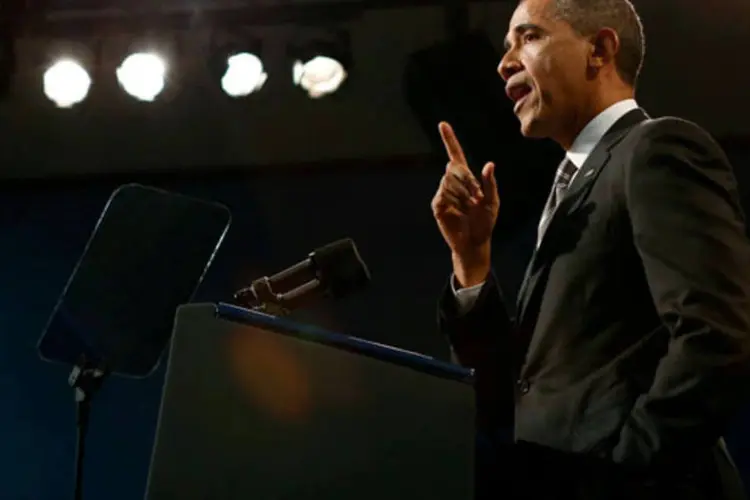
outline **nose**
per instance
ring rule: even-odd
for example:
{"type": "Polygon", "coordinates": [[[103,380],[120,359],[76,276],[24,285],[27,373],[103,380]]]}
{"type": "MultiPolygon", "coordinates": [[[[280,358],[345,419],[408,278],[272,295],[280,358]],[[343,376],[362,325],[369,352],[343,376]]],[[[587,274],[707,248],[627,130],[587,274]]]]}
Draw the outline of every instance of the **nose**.
{"type": "Polygon", "coordinates": [[[523,70],[523,67],[521,63],[511,50],[505,53],[505,54],[499,64],[497,70],[502,79],[507,82],[513,75],[523,70]]]}

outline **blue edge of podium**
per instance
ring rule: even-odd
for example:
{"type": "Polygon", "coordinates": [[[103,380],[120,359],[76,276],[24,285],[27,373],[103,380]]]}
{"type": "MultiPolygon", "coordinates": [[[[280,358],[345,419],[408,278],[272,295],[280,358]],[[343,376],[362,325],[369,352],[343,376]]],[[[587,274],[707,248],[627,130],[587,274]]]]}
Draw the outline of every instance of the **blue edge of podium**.
{"type": "Polygon", "coordinates": [[[338,333],[331,332],[322,328],[311,325],[299,323],[284,317],[273,316],[256,311],[225,303],[217,303],[216,308],[216,316],[221,319],[266,329],[277,333],[291,336],[319,344],[329,346],[412,369],[435,376],[470,384],[474,383],[474,370],[465,368],[458,365],[438,360],[429,356],[398,348],[338,333]]]}

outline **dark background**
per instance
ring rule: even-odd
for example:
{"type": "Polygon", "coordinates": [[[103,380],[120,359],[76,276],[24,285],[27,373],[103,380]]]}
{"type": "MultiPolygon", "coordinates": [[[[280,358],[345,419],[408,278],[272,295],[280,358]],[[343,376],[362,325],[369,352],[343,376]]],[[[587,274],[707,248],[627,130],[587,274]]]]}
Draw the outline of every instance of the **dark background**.
{"type": "MultiPolygon", "coordinates": [[[[274,272],[302,259],[310,249],[343,236],[353,236],[374,277],[370,290],[337,304],[323,304],[296,317],[333,329],[447,359],[447,347],[436,332],[435,301],[449,273],[449,257],[432,220],[429,203],[442,168],[398,159],[400,169],[386,163],[368,166],[358,171],[336,168],[290,171],[285,174],[225,174],[207,177],[133,176],[94,180],[7,183],[0,191],[0,237],[4,243],[0,255],[0,393],[3,403],[0,413],[0,485],[3,499],[53,500],[66,497],[71,486],[74,449],[74,410],[72,394],[66,383],[68,367],[44,363],[37,357],[35,346],[48,315],[78,257],[112,189],[126,181],[137,181],[225,203],[232,208],[234,223],[200,291],[198,300],[222,300],[254,277],[274,272]]],[[[87,493],[91,499],[126,500],[141,498],[145,485],[163,377],[163,365],[153,376],[142,380],[112,378],[94,403],[87,469],[87,493]]],[[[509,294],[516,290],[531,249],[536,221],[530,219],[516,232],[496,238],[495,267],[509,294]]],[[[740,467],[747,473],[750,465],[750,436],[745,423],[747,412],[739,420],[728,440],[740,467]]],[[[739,172],[744,172],[750,153],[736,146],[732,157],[739,172]]],[[[746,206],[750,206],[750,193],[744,188],[746,206]]]]}
{"type": "MultiPolygon", "coordinates": [[[[374,277],[369,291],[338,304],[324,304],[296,316],[300,320],[445,359],[448,348],[436,332],[435,302],[450,272],[449,254],[435,227],[429,206],[446,159],[435,148],[434,121],[446,118],[462,122],[458,132],[462,140],[477,141],[469,154],[476,164],[493,158],[498,164],[503,204],[494,246],[496,269],[509,297],[515,293],[532,248],[538,215],[561,152],[538,143],[519,141],[516,122],[506,108],[489,106],[502,90],[494,74],[497,56],[471,61],[451,72],[440,70],[449,58],[437,57],[437,65],[423,61],[421,87],[412,90],[432,114],[413,101],[403,87],[404,70],[412,52],[445,40],[449,16],[442,2],[403,2],[424,7],[396,9],[394,1],[362,2],[365,11],[345,23],[352,33],[356,69],[347,88],[330,99],[311,102],[278,75],[288,75],[284,47],[295,25],[259,27],[271,77],[262,94],[240,102],[224,98],[203,66],[205,52],[188,52],[165,99],[148,106],[134,104],[118,90],[111,78],[99,78],[89,100],[73,111],[54,110],[41,95],[39,80],[48,51],[59,41],[41,31],[20,41],[22,56],[10,96],[0,103],[0,450],[0,500],[55,500],[67,498],[72,490],[75,425],[73,395],[67,384],[68,367],[41,362],[35,348],[48,316],[78,258],[110,193],[122,183],[141,182],[223,203],[232,208],[233,224],[197,296],[198,301],[227,300],[239,286],[300,261],[311,249],[347,235],[354,238],[374,277]],[[465,81],[468,67],[484,69],[472,75],[485,85],[483,95],[465,81]]],[[[693,119],[721,139],[736,168],[746,208],[750,208],[750,149],[747,90],[750,76],[736,50],[749,44],[750,3],[722,0],[709,5],[703,0],[636,1],[647,27],[649,53],[638,100],[653,115],[673,114],[693,119]]],[[[135,500],[143,496],[163,378],[164,363],[154,375],[144,380],[113,378],[94,401],[87,466],[87,500],[135,500]]],[[[469,15],[473,28],[484,29],[495,44],[502,39],[514,1],[475,4],[469,15]]],[[[750,434],[745,411],[734,426],[728,440],[738,464],[750,482],[750,434]]],[[[102,71],[110,72],[123,56],[128,38],[108,41],[102,71]]],[[[317,5],[326,12],[326,1],[304,0],[283,3],[317,5]]],[[[503,468],[490,462],[487,469],[494,476],[503,468]]],[[[52,7],[65,10],[64,0],[55,0],[52,7]]]]}

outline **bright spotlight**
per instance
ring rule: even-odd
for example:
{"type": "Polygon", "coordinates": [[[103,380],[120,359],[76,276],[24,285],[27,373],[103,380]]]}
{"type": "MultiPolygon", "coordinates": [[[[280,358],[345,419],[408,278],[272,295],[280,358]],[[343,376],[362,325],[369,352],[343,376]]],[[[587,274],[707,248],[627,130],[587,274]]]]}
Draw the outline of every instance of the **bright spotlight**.
{"type": "Polygon", "coordinates": [[[256,55],[249,53],[238,53],[227,58],[227,69],[221,81],[222,88],[230,97],[243,97],[261,89],[266,81],[268,76],[264,71],[262,62],[256,55]]]}
{"type": "Polygon", "coordinates": [[[127,93],[139,100],[148,102],[152,101],[161,93],[165,86],[166,70],[166,63],[161,57],[153,53],[136,53],[128,56],[117,69],[116,73],[119,83],[127,93]]]}
{"type": "Polygon", "coordinates": [[[46,96],[57,106],[61,108],[69,108],[83,101],[86,97],[89,91],[92,81],[87,71],[78,63],[70,59],[64,59],[55,63],[45,71],[43,78],[43,90],[46,96]]]}
{"type": "Polygon", "coordinates": [[[293,73],[294,83],[304,89],[311,98],[318,98],[335,92],[347,78],[347,72],[342,63],[335,59],[324,56],[316,56],[306,62],[298,61],[294,62],[293,73]]]}

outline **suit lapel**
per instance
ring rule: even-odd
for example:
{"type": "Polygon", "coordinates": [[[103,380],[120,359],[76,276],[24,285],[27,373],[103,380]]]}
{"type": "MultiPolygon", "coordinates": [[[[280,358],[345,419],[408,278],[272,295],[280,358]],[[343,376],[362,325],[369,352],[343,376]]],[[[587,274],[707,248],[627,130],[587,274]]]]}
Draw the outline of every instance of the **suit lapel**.
{"type": "Polygon", "coordinates": [[[648,118],[645,112],[639,108],[629,112],[622,117],[607,131],[578,171],[566,193],[560,201],[528,265],[524,279],[519,292],[517,307],[517,316],[519,325],[524,319],[530,303],[540,285],[548,267],[555,260],[549,258],[552,254],[549,248],[555,244],[555,238],[550,236],[555,235],[558,225],[565,221],[565,216],[577,210],[586,199],[596,179],[610,159],[612,147],[617,144],[632,127],[648,118]]]}

